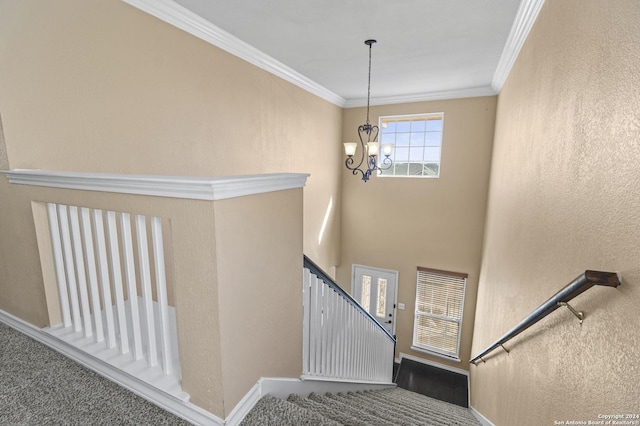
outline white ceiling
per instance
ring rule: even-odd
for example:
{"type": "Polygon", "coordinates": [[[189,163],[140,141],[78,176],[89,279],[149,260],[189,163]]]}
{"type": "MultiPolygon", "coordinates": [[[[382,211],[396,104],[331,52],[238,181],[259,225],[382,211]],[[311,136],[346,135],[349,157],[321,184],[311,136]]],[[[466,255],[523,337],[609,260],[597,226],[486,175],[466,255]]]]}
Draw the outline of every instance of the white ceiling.
{"type": "Polygon", "coordinates": [[[237,49],[252,57],[250,61],[266,69],[276,67],[275,74],[291,78],[301,86],[313,86],[313,91],[339,105],[353,106],[366,104],[368,63],[368,48],[363,42],[370,37],[379,41],[372,47],[372,66],[371,89],[372,104],[494,94],[499,90],[501,68],[510,67],[515,47],[517,53],[529,30],[519,28],[524,20],[534,21],[542,0],[516,0],[214,0],[164,0],[160,2],[165,11],[149,10],[148,2],[137,0],[125,1],[236,54],[237,49]],[[519,36],[520,45],[512,47],[519,36]]]}

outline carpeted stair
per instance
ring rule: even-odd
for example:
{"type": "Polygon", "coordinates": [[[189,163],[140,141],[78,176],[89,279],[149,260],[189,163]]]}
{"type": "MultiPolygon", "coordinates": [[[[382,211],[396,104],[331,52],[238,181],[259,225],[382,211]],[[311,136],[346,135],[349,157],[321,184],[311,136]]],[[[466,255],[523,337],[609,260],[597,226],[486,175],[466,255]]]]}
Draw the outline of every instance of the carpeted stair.
{"type": "Polygon", "coordinates": [[[419,425],[432,426],[454,425],[465,426],[479,426],[480,424],[468,409],[399,388],[391,388],[382,390],[319,395],[313,393],[306,397],[291,394],[286,401],[269,395],[262,398],[243,420],[240,426],[301,425],[336,426],[340,425],[351,426],[419,425]]]}

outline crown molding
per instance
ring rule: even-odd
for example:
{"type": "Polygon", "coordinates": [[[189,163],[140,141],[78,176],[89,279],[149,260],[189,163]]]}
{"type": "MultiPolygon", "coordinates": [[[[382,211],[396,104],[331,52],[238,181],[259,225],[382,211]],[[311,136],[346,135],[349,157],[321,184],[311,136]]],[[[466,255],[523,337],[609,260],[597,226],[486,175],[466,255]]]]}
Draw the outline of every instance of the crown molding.
{"type": "Polygon", "coordinates": [[[2,171],[10,183],[36,186],[142,195],[214,201],[250,195],[304,187],[309,174],[287,173],[217,177],[198,177],[88,173],[24,169],[2,171]]]}
{"type": "Polygon", "coordinates": [[[515,19],[492,80],[491,86],[496,93],[500,92],[533,26],[544,3],[544,0],[522,0],[516,15],[515,19]]]}
{"type": "MultiPolygon", "coordinates": [[[[474,97],[493,96],[498,93],[490,86],[483,86],[481,87],[467,88],[406,95],[371,98],[370,106],[418,102],[453,99],[474,97]]],[[[361,107],[366,106],[366,97],[359,99],[355,99],[347,100],[344,106],[346,108],[361,107]]]]}
{"type": "MultiPolygon", "coordinates": [[[[254,65],[319,97],[337,106],[347,108],[366,106],[366,99],[351,99],[347,100],[227,32],[189,10],[171,0],[121,0],[126,3],[254,65]]],[[[490,86],[394,96],[372,98],[370,105],[383,105],[497,95],[500,92],[545,0],[522,0],[495,72],[490,86]]]]}
{"type": "Polygon", "coordinates": [[[319,97],[340,107],[344,107],[345,99],[255,48],[180,5],[171,0],[121,0],[126,3],[180,29],[233,55],[238,57],[319,97]]]}

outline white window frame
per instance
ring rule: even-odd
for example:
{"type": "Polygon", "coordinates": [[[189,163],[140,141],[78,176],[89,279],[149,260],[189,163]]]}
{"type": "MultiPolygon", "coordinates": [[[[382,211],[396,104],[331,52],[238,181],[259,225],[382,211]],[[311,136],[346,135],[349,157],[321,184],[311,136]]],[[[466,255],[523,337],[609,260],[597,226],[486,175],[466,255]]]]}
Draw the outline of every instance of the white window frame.
{"type": "MultiPolygon", "coordinates": [[[[444,132],[444,112],[439,112],[435,113],[408,114],[402,115],[380,116],[378,126],[380,130],[379,138],[380,144],[393,143],[392,153],[390,157],[393,161],[390,171],[384,171],[378,172],[378,177],[391,178],[439,178],[441,173],[442,161],[443,136],[444,132]],[[440,130],[440,142],[439,140],[440,155],[437,161],[427,161],[423,159],[421,163],[424,171],[425,164],[437,163],[438,167],[437,173],[433,175],[414,175],[408,174],[411,168],[409,164],[418,164],[415,162],[407,162],[407,174],[395,174],[396,167],[400,163],[396,162],[397,134],[393,141],[384,137],[385,121],[409,121],[421,118],[427,119],[430,117],[440,117],[442,124],[442,130],[440,130]]],[[[424,130],[425,136],[422,149],[436,147],[426,144],[426,135],[431,132],[424,130]]],[[[411,144],[406,148],[412,148],[411,144]]],[[[380,162],[382,163],[383,158],[380,158],[380,162]]]]}
{"type": "Polygon", "coordinates": [[[460,362],[459,355],[465,297],[468,274],[440,270],[428,268],[418,267],[416,281],[416,295],[414,317],[414,325],[412,345],[411,349],[421,352],[460,362]],[[424,312],[419,310],[420,303],[419,299],[420,293],[421,280],[427,281],[434,286],[449,284],[456,284],[461,285],[461,296],[455,300],[459,300],[459,315],[455,316],[440,315],[429,312],[424,312]],[[455,352],[450,352],[441,347],[433,345],[428,345],[423,342],[418,342],[418,326],[419,324],[418,317],[425,317],[458,323],[456,348],[455,352]]]}

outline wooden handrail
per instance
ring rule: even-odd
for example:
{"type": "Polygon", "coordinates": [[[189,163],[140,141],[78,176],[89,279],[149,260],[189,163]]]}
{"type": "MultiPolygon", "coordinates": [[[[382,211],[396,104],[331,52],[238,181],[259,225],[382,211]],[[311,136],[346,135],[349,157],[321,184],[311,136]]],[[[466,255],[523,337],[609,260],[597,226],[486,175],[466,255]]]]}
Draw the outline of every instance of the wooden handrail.
{"type": "Polygon", "coordinates": [[[506,350],[502,345],[539,321],[561,306],[567,305],[570,310],[582,321],[582,313],[574,310],[568,304],[569,301],[595,285],[599,285],[613,287],[617,287],[621,284],[619,276],[615,273],[609,272],[592,271],[587,270],[536,309],[517,325],[492,344],[470,360],[470,363],[476,364],[484,356],[501,346],[506,350]]]}
{"type": "Polygon", "coordinates": [[[396,341],[395,337],[389,333],[387,329],[383,327],[375,317],[374,317],[366,310],[349,294],[343,289],[330,277],[318,266],[305,255],[304,256],[303,265],[311,271],[315,275],[321,279],[330,287],[339,294],[366,317],[376,325],[380,329],[395,343],[396,341]]]}

